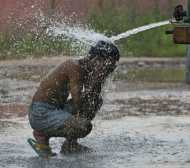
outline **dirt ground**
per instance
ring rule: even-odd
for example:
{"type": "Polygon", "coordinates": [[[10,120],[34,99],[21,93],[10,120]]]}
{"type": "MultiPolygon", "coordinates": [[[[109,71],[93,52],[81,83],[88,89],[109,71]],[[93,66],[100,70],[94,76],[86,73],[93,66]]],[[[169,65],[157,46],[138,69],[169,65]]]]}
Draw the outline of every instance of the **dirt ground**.
{"type": "MultiPolygon", "coordinates": [[[[12,79],[3,75],[14,71],[17,72],[33,71],[37,69],[40,71],[49,71],[57,65],[63,60],[68,59],[68,57],[55,57],[53,58],[32,59],[0,62],[0,154],[0,167],[16,168],[19,167],[42,167],[46,168],[53,167],[95,167],[100,168],[115,167],[152,167],[177,167],[189,167],[190,157],[190,98],[189,85],[182,83],[163,83],[133,82],[119,81],[109,82],[109,87],[105,88],[106,95],[104,104],[93,122],[93,129],[90,135],[83,139],[78,140],[80,143],[92,147],[93,151],[89,153],[81,153],[65,155],[60,155],[59,150],[65,138],[51,138],[50,143],[53,150],[59,155],[53,158],[39,158],[27,143],[27,138],[33,138],[31,129],[28,120],[28,110],[33,95],[39,84],[39,80],[34,80],[28,81],[19,79],[19,77],[12,79]]],[[[167,67],[170,68],[185,68],[185,58],[164,58],[160,59],[156,58],[142,58],[138,59],[134,58],[122,59],[115,73],[122,73],[128,69],[161,68],[167,67]]]]}

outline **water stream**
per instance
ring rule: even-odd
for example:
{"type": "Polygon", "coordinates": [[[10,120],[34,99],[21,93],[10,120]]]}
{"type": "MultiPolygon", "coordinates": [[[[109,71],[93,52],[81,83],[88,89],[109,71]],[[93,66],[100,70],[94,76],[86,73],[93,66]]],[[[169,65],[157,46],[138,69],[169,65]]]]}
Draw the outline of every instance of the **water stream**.
{"type": "MultiPolygon", "coordinates": [[[[54,36],[57,36],[64,35],[65,38],[66,36],[66,39],[72,38],[78,41],[73,43],[73,47],[78,46],[81,48],[81,45],[85,45],[85,47],[89,47],[93,45],[98,41],[101,40],[110,41],[114,42],[127,37],[133,34],[136,34],[143,31],[160,26],[162,26],[170,23],[168,19],[168,21],[164,21],[155,23],[153,23],[143,26],[129,30],[116,36],[111,36],[113,37],[109,38],[103,34],[95,32],[95,31],[89,28],[88,27],[88,26],[81,27],[81,25],[70,26],[65,23],[64,22],[60,24],[61,23],[56,24],[56,26],[53,26],[48,29],[47,32],[52,32],[54,36]]],[[[52,35],[51,33],[50,35],[52,35]]]]}
{"type": "Polygon", "coordinates": [[[171,23],[168,21],[161,21],[163,22],[159,22],[150,24],[136,28],[135,28],[131,30],[129,30],[116,36],[111,37],[110,39],[113,41],[115,41],[119,40],[123,38],[125,38],[133,34],[136,34],[143,31],[153,28],[160,26],[161,26],[171,23]]]}

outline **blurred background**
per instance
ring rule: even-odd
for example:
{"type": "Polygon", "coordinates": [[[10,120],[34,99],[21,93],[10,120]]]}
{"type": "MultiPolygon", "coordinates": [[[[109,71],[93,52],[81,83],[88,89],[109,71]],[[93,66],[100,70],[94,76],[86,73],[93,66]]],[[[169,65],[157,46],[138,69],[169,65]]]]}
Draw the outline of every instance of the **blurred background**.
{"type": "MultiPolygon", "coordinates": [[[[186,7],[187,0],[90,0],[37,0],[39,1],[31,0],[0,0],[0,60],[49,56],[66,55],[85,55],[89,48],[85,48],[82,53],[80,52],[81,48],[73,48],[73,39],[71,38],[64,40],[65,36],[60,34],[57,37],[50,33],[49,27],[63,22],[71,27],[74,25],[80,26],[84,29],[91,29],[106,36],[110,37],[134,28],[152,23],[168,20],[173,18],[173,9],[175,5],[180,4],[186,7]]],[[[173,25],[164,25],[166,26],[159,27],[142,32],[117,41],[116,43],[123,57],[145,57],[181,57],[185,56],[186,50],[186,45],[177,45],[173,44],[172,36],[166,36],[164,31],[173,29],[173,25]]]]}
{"type": "MultiPolygon", "coordinates": [[[[173,43],[173,36],[164,34],[166,30],[173,30],[174,25],[169,24],[144,31],[116,41],[115,42],[121,54],[121,58],[117,67],[112,76],[107,81],[103,90],[107,95],[103,105],[93,122],[93,131],[89,136],[79,141],[93,148],[96,152],[65,157],[58,154],[57,158],[39,159],[27,143],[27,139],[32,137],[32,131],[28,119],[28,111],[34,94],[40,83],[49,72],[63,61],[72,58],[86,55],[92,43],[99,39],[105,39],[138,27],[168,20],[173,18],[173,10],[176,5],[181,4],[186,8],[187,0],[0,0],[0,147],[0,167],[64,167],[118,167],[189,167],[190,145],[189,137],[190,125],[190,108],[189,104],[190,100],[189,87],[185,82],[186,68],[186,55],[187,45],[178,45],[173,43]]],[[[59,153],[59,147],[63,144],[63,139],[56,139],[52,138],[50,143],[54,152],[59,153]]]]}

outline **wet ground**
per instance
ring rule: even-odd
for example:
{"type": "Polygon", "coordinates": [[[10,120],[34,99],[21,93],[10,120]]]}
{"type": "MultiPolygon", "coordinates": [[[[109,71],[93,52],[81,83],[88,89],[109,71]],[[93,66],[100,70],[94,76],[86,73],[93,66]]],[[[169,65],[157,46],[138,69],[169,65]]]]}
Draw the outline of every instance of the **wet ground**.
{"type": "MultiPolygon", "coordinates": [[[[156,83],[132,81],[128,82],[124,81],[114,81],[106,96],[105,102],[99,113],[93,122],[93,129],[90,135],[83,139],[80,139],[79,142],[93,148],[93,151],[89,153],[82,153],[66,155],[59,154],[60,147],[65,138],[51,138],[50,144],[54,152],[58,153],[58,156],[51,158],[39,158],[27,143],[27,139],[32,137],[32,130],[29,125],[28,118],[28,108],[34,93],[40,82],[40,77],[34,73],[29,77],[33,80],[24,80],[18,77],[14,78],[10,77],[11,72],[17,72],[22,73],[28,71],[49,71],[59,63],[59,59],[50,60],[46,60],[47,66],[40,64],[40,60],[32,63],[28,60],[22,63],[13,61],[4,62],[0,62],[0,97],[1,95],[0,104],[0,167],[16,168],[19,167],[29,167],[33,168],[40,167],[44,168],[55,167],[98,167],[96,168],[119,167],[174,167],[189,167],[190,161],[190,97],[189,86],[184,83],[156,83]]],[[[151,60],[145,58],[139,61],[130,59],[122,60],[117,70],[117,73],[124,73],[130,69],[142,69],[147,68],[151,69],[168,67],[173,68],[185,68],[185,59],[166,60],[151,60]]]]}

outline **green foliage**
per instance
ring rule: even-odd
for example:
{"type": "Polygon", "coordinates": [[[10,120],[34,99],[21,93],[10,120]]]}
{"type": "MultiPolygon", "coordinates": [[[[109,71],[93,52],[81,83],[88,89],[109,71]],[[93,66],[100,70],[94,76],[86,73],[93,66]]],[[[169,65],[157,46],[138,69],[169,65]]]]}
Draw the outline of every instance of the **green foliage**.
{"type": "MultiPolygon", "coordinates": [[[[131,29],[135,28],[152,23],[168,20],[172,18],[173,7],[178,3],[173,2],[175,1],[168,0],[169,5],[169,12],[170,16],[164,14],[164,11],[160,11],[158,7],[159,1],[155,0],[155,9],[144,9],[143,13],[139,10],[141,4],[138,4],[137,1],[130,1],[127,5],[123,6],[119,6],[116,0],[99,0],[98,5],[94,7],[94,9],[87,16],[88,24],[90,24],[92,28],[101,33],[105,33],[109,37],[117,35],[131,29]]],[[[177,56],[184,56],[186,52],[186,45],[177,45],[173,43],[173,39],[172,35],[166,35],[165,32],[167,30],[172,30],[174,26],[170,25],[163,26],[147,30],[120,40],[115,43],[118,45],[123,56],[148,56],[165,57],[172,56],[170,57],[177,56]]]]}
{"type": "Polygon", "coordinates": [[[128,73],[126,74],[115,74],[114,76],[114,80],[134,81],[141,81],[146,82],[144,81],[151,82],[180,82],[185,83],[185,78],[186,70],[184,69],[154,69],[150,70],[143,70],[139,71],[135,70],[128,71],[128,73]]]}
{"type": "MultiPolygon", "coordinates": [[[[5,59],[18,59],[32,57],[38,57],[56,55],[62,54],[67,55],[76,55],[75,51],[72,47],[70,42],[68,41],[63,41],[64,37],[58,36],[59,37],[49,36],[42,34],[34,35],[30,33],[16,33],[14,31],[12,36],[4,35],[2,35],[0,39],[0,51],[1,55],[0,56],[0,60],[5,59]]],[[[71,38],[70,41],[72,40],[71,38]]]]}
{"type": "MultiPolygon", "coordinates": [[[[159,0],[155,0],[155,9],[145,9],[141,12],[140,9],[141,2],[139,5],[136,1],[130,0],[128,4],[124,6],[119,6],[117,0],[99,0],[97,6],[94,6],[94,8],[89,10],[86,7],[86,15],[84,21],[84,23],[88,25],[97,32],[103,33],[109,37],[115,36],[128,30],[142,26],[152,23],[168,20],[172,17],[173,7],[176,5],[175,0],[167,0],[170,5],[168,12],[168,14],[163,14],[163,12],[158,9],[159,0]]],[[[14,21],[15,25],[12,29],[12,34],[5,34],[0,32],[0,60],[7,59],[16,59],[32,57],[52,56],[59,55],[75,55],[86,54],[87,52],[86,48],[82,48],[82,45],[72,45],[78,43],[78,42],[71,38],[67,39],[62,35],[58,36],[54,36],[46,33],[42,23],[38,21],[39,25],[39,29],[35,33],[26,27],[19,28],[17,21],[14,21]]],[[[173,43],[172,35],[165,35],[165,31],[173,29],[173,25],[168,25],[150,29],[117,41],[116,43],[120,50],[122,56],[155,56],[159,57],[180,56],[184,56],[186,52],[186,45],[177,45],[173,43]]],[[[48,24],[53,24],[50,16],[48,24]]],[[[76,21],[73,21],[73,25],[74,25],[76,21]]]]}
{"type": "MultiPolygon", "coordinates": [[[[132,82],[136,81],[149,82],[169,82],[173,83],[174,82],[178,82],[185,83],[185,78],[186,70],[184,69],[153,69],[149,70],[130,70],[126,73],[128,74],[117,74],[119,73],[114,74],[114,80],[119,81],[117,80],[122,80],[128,82],[132,81],[132,82]]],[[[14,79],[16,78],[24,80],[35,81],[40,81],[49,73],[48,71],[44,71],[34,70],[35,71],[19,72],[13,72],[5,74],[2,74],[2,77],[14,79]]]]}
{"type": "MultiPolygon", "coordinates": [[[[1,33],[1,30],[0,33],[0,60],[9,59],[21,59],[26,58],[48,56],[65,55],[69,56],[70,55],[75,55],[80,54],[79,50],[71,44],[75,43],[75,39],[69,38],[67,38],[62,35],[54,36],[54,34],[53,36],[49,30],[48,34],[45,28],[40,28],[45,23],[39,23],[39,27],[37,31],[35,33],[30,30],[32,29],[27,29],[27,27],[18,28],[18,26],[13,26],[12,31],[12,33],[1,33]]],[[[53,22],[50,20],[46,27],[50,26],[53,22]]],[[[80,50],[82,49],[81,47],[80,50]]]]}

